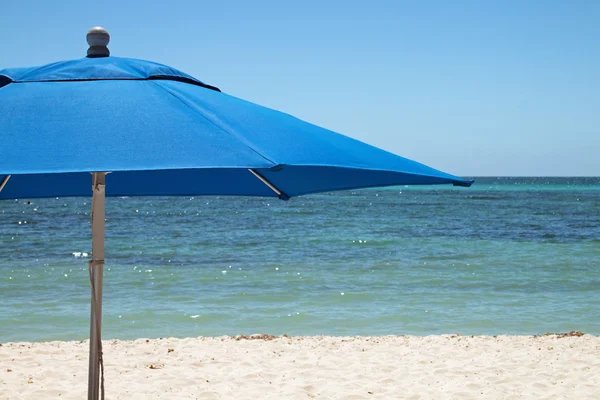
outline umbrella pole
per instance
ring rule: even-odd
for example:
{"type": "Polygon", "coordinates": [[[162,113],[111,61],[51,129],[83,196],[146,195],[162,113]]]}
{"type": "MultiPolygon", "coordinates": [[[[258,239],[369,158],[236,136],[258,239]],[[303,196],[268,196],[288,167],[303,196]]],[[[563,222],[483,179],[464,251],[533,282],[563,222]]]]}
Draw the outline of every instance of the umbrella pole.
{"type": "MultiPolygon", "coordinates": [[[[88,400],[99,400],[100,377],[102,362],[101,324],[102,316],[102,297],[104,254],[105,198],[105,173],[101,172],[92,173],[93,177],[93,183],[92,188],[93,192],[91,217],[92,233],[92,259],[89,263],[90,280],[92,293],[91,298],[90,337],[89,364],[88,400]]],[[[102,399],[105,397],[102,389],[102,399]]]]}

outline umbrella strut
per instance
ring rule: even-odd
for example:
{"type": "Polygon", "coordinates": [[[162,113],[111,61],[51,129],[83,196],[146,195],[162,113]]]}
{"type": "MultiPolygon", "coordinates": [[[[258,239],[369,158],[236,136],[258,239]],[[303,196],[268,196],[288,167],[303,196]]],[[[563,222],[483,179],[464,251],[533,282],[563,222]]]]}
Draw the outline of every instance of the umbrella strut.
{"type": "Polygon", "coordinates": [[[288,200],[289,196],[283,192],[281,191],[265,178],[260,174],[253,169],[248,169],[249,173],[250,172],[263,183],[273,191],[274,191],[281,200],[288,200]]]}
{"type": "Polygon", "coordinates": [[[0,183],[0,192],[2,191],[4,187],[7,183],[11,176],[12,175],[7,175],[0,183]]]}

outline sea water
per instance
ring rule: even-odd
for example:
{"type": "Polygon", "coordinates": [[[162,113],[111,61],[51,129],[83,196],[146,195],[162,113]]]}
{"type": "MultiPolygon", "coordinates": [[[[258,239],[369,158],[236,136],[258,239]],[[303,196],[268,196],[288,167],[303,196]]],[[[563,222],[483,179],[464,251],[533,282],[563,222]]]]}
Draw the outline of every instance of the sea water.
{"type": "MultiPolygon", "coordinates": [[[[103,338],[186,337],[261,333],[299,335],[324,335],[535,334],[576,330],[600,335],[600,178],[479,178],[471,188],[431,186],[358,190],[297,197],[287,202],[269,198],[229,197],[165,197],[107,198],[105,255],[103,338]]],[[[90,198],[55,198],[0,201],[0,341],[78,340],[89,337],[90,289],[87,263],[91,252],[90,198]]]]}

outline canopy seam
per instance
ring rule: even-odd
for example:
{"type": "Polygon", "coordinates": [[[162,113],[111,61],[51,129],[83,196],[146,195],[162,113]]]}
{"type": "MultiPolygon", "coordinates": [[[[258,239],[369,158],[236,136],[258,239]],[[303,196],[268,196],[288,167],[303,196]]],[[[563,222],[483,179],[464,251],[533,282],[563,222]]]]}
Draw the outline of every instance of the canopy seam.
{"type": "Polygon", "coordinates": [[[188,102],[181,98],[175,93],[167,88],[155,83],[156,87],[157,86],[171,95],[197,114],[199,115],[212,125],[225,133],[237,141],[251,150],[255,153],[260,157],[269,162],[273,164],[273,167],[280,165],[259,152],[247,143],[246,143],[235,135],[227,130],[223,127],[217,124],[209,118],[208,118],[196,108],[191,106],[188,102]]]}

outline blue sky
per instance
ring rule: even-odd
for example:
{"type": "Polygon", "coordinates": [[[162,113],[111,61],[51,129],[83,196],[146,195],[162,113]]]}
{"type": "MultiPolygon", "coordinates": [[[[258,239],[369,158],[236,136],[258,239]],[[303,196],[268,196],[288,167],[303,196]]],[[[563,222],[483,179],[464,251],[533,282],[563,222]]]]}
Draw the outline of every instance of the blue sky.
{"type": "Polygon", "coordinates": [[[0,15],[0,68],[35,65],[86,56],[85,32],[98,24],[110,30],[112,55],[147,59],[174,66],[228,93],[284,112],[451,173],[467,176],[497,175],[600,176],[600,1],[589,0],[451,1],[245,1],[27,1],[3,2],[0,15]]]}

